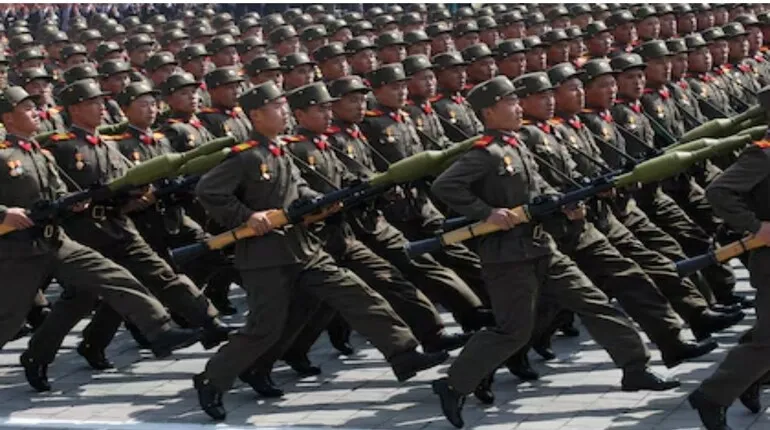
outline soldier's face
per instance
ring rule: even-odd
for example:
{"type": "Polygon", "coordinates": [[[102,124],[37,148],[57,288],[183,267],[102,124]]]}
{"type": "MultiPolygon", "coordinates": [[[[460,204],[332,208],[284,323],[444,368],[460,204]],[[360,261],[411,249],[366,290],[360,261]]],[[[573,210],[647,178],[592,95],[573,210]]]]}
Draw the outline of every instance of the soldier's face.
{"type": "Polygon", "coordinates": [[[47,92],[51,93],[49,88],[51,85],[47,80],[41,79],[35,79],[24,86],[25,90],[31,95],[39,97],[44,95],[47,92]]]}
{"type": "Polygon", "coordinates": [[[668,56],[663,58],[659,58],[647,61],[647,67],[645,70],[646,83],[647,82],[655,86],[668,83],[671,78],[671,62],[668,56]]]}
{"type": "Polygon", "coordinates": [[[482,115],[485,119],[485,125],[488,127],[511,131],[517,131],[521,128],[522,122],[523,110],[516,95],[512,95],[502,99],[491,107],[483,110],[482,115]]]}
{"type": "Polygon", "coordinates": [[[315,71],[313,66],[309,64],[301,65],[294,68],[284,75],[287,89],[293,89],[313,82],[315,75],[315,71]]]}
{"type": "Polygon", "coordinates": [[[570,43],[569,48],[569,58],[572,59],[578,58],[583,55],[586,49],[584,42],[582,38],[578,38],[568,42],[570,43]]]}
{"type": "Polygon", "coordinates": [[[713,66],[719,66],[726,63],[729,58],[729,43],[725,40],[718,40],[714,42],[709,44],[708,47],[712,57],[713,66]]]}
{"type": "Polygon", "coordinates": [[[469,78],[474,82],[483,82],[496,76],[498,70],[494,58],[490,57],[486,57],[472,63],[467,69],[469,78]]]}
{"type": "Polygon", "coordinates": [[[646,85],[645,72],[639,69],[632,69],[619,74],[617,79],[618,85],[618,91],[621,96],[634,100],[641,98],[644,89],[646,85]]]}
{"type": "Polygon", "coordinates": [[[526,59],[526,55],[523,53],[517,53],[509,56],[500,61],[499,64],[499,71],[510,79],[512,79],[521,75],[525,72],[527,64],[526,59]]]}
{"type": "Polygon", "coordinates": [[[523,38],[526,34],[526,26],[523,21],[519,21],[511,24],[501,29],[503,39],[518,38],[523,38]]]}
{"type": "Polygon", "coordinates": [[[352,31],[348,28],[343,28],[334,33],[331,38],[332,41],[340,42],[344,44],[353,38],[352,31]]]}
{"type": "Polygon", "coordinates": [[[705,11],[697,14],[697,26],[698,30],[703,30],[714,26],[715,24],[714,14],[710,11],[705,11]]]}
{"type": "Polygon", "coordinates": [[[430,42],[421,42],[417,43],[407,46],[407,55],[424,55],[429,58],[431,58],[432,51],[432,47],[430,42]]]}
{"type": "Polygon", "coordinates": [[[6,65],[0,65],[0,89],[5,89],[8,85],[8,66],[6,65]]]}
{"type": "Polygon", "coordinates": [[[616,80],[614,76],[608,74],[597,77],[588,84],[586,93],[586,104],[591,107],[602,109],[608,109],[614,104],[614,100],[617,98],[618,88],[616,80]]]}
{"type": "Polygon", "coordinates": [[[198,86],[187,86],[176,91],[167,98],[167,102],[174,111],[182,113],[193,113],[197,111],[199,107],[199,101],[198,86]]]}
{"type": "Polygon", "coordinates": [[[527,72],[544,71],[547,67],[547,57],[545,49],[539,47],[537,48],[533,48],[526,52],[527,62],[527,72]]]}
{"type": "Polygon", "coordinates": [[[289,54],[299,52],[300,50],[300,42],[298,37],[292,37],[276,45],[275,49],[279,57],[283,57],[289,54]]]}
{"type": "Polygon", "coordinates": [[[457,50],[461,51],[469,46],[474,44],[479,43],[479,34],[475,32],[471,32],[464,35],[460,37],[455,39],[455,46],[457,50]]]}
{"type": "Polygon", "coordinates": [[[404,106],[408,95],[406,82],[395,82],[383,86],[375,90],[375,95],[378,101],[385,106],[396,109],[404,106]]]}
{"type": "Polygon", "coordinates": [[[296,110],[295,115],[300,126],[316,133],[322,133],[331,125],[332,113],[331,103],[324,103],[319,105],[309,107],[303,110],[296,110]]]}
{"type": "Polygon", "coordinates": [[[87,100],[72,106],[69,109],[72,116],[73,123],[90,128],[94,128],[100,125],[103,115],[105,107],[103,97],[98,97],[93,99],[87,100]]]}
{"type": "Polygon", "coordinates": [[[555,100],[553,91],[546,91],[530,95],[520,100],[525,115],[532,117],[539,120],[546,120],[553,117],[555,110],[555,100]]]}
{"type": "Polygon", "coordinates": [[[150,128],[156,120],[158,113],[158,106],[157,101],[153,95],[143,95],[132,102],[129,106],[124,108],[124,112],[130,123],[142,129],[150,128]]]}
{"type": "Polygon", "coordinates": [[[729,20],[729,12],[724,8],[716,8],[713,13],[714,19],[714,25],[722,26],[726,24],[729,20]]]}
{"type": "Polygon", "coordinates": [[[577,26],[582,29],[585,29],[586,26],[592,22],[593,22],[593,17],[589,14],[583,14],[576,17],[572,19],[573,25],[577,26]]]}
{"type": "Polygon", "coordinates": [[[728,40],[729,52],[729,58],[732,60],[739,60],[744,58],[748,56],[749,50],[749,44],[747,36],[741,36],[739,37],[732,38],[728,40]]]}
{"type": "Polygon", "coordinates": [[[114,94],[117,94],[123,91],[123,90],[130,82],[130,78],[128,73],[120,73],[102,80],[101,84],[104,89],[114,94]]]}
{"type": "Polygon", "coordinates": [[[570,45],[569,41],[563,41],[552,45],[548,48],[547,57],[548,63],[553,65],[558,64],[564,62],[568,62],[570,57],[570,45]]]}
{"type": "Polygon", "coordinates": [[[249,115],[255,130],[269,137],[274,137],[282,133],[287,128],[289,111],[288,112],[286,99],[282,97],[258,109],[252,110],[249,115]]]}
{"type": "Polygon", "coordinates": [[[694,14],[688,13],[679,17],[677,23],[678,28],[682,35],[690,34],[696,30],[697,26],[697,20],[694,14]]]}
{"type": "Polygon", "coordinates": [[[572,114],[576,114],[583,109],[585,102],[585,94],[582,82],[575,77],[564,82],[556,89],[555,93],[556,111],[571,115],[572,114]]]}
{"type": "Polygon", "coordinates": [[[637,40],[637,34],[636,25],[633,23],[626,23],[617,27],[616,27],[613,33],[615,39],[620,43],[631,43],[637,40]]]}
{"type": "Polygon", "coordinates": [[[228,47],[217,52],[212,58],[212,60],[217,67],[224,67],[235,66],[240,64],[240,57],[235,47],[228,47]]]}
{"type": "Polygon", "coordinates": [[[370,49],[364,49],[351,56],[351,66],[355,73],[368,73],[376,68],[378,64],[377,57],[374,50],[370,49]]]}
{"type": "Polygon", "coordinates": [[[325,79],[332,80],[341,78],[350,74],[350,67],[345,56],[341,55],[323,62],[320,66],[322,73],[325,79]]]}
{"type": "Polygon", "coordinates": [[[146,45],[137,48],[129,52],[129,57],[132,64],[137,65],[141,65],[145,64],[148,58],[152,55],[153,51],[153,45],[146,45]]]}
{"type": "Polygon", "coordinates": [[[161,83],[165,82],[168,77],[175,73],[178,67],[176,64],[169,64],[161,67],[157,69],[151,73],[151,79],[155,84],[157,88],[161,83]]]}
{"type": "Polygon", "coordinates": [[[366,93],[360,92],[345,94],[338,101],[334,102],[332,106],[334,117],[340,120],[356,124],[361,123],[365,117],[366,107],[366,93]]]}
{"type": "Polygon", "coordinates": [[[77,65],[84,64],[88,61],[87,57],[85,55],[77,54],[78,55],[73,55],[67,58],[65,62],[65,69],[72,67],[77,65]]]}
{"type": "Polygon", "coordinates": [[[423,70],[413,75],[410,79],[408,85],[409,97],[418,97],[429,98],[435,96],[437,88],[437,83],[435,75],[432,70],[423,70]]]}
{"type": "Polygon", "coordinates": [[[206,57],[200,57],[191,60],[183,65],[183,69],[187,72],[191,73],[196,79],[201,79],[205,75],[207,66],[208,58],[206,57]]]}
{"type": "Polygon", "coordinates": [[[465,66],[455,66],[438,72],[437,76],[439,85],[444,88],[451,91],[461,91],[467,82],[467,74],[465,66]]]}
{"type": "Polygon", "coordinates": [[[240,98],[242,86],[240,82],[235,82],[224,85],[222,85],[210,91],[212,102],[227,108],[234,108],[238,103],[238,96],[240,98]]]}
{"type": "Polygon", "coordinates": [[[667,14],[659,18],[660,26],[660,38],[665,39],[677,36],[677,22],[675,14],[667,14]]]}
{"type": "Polygon", "coordinates": [[[406,47],[402,45],[392,45],[384,48],[380,50],[378,56],[381,64],[388,64],[400,62],[406,57],[406,47]]]}
{"type": "Polygon", "coordinates": [[[672,57],[671,62],[671,80],[679,80],[688,69],[688,55],[685,53],[679,53],[672,57]]]}
{"type": "Polygon", "coordinates": [[[637,29],[639,37],[643,40],[651,40],[658,39],[660,35],[661,26],[658,17],[652,16],[647,18],[646,18],[637,24],[637,29]]]}
{"type": "Polygon", "coordinates": [[[432,52],[434,55],[446,52],[450,52],[456,49],[454,42],[451,36],[447,33],[443,33],[436,36],[432,41],[432,52]]]}
{"type": "Polygon", "coordinates": [[[690,53],[688,57],[688,70],[698,73],[705,72],[709,70],[713,67],[713,62],[710,50],[706,47],[702,47],[690,53]]]}
{"type": "Polygon", "coordinates": [[[764,40],[763,34],[760,28],[755,26],[747,28],[749,35],[747,39],[749,43],[749,53],[756,53],[763,44],[764,40]]]}
{"type": "Polygon", "coordinates": [[[610,32],[602,32],[593,37],[588,40],[588,49],[591,55],[597,57],[606,56],[611,50],[612,46],[614,42],[614,38],[610,32]]]}
{"type": "Polygon", "coordinates": [[[2,115],[2,119],[6,126],[10,131],[24,135],[31,135],[36,133],[40,124],[40,119],[34,102],[30,100],[27,100],[17,105],[11,112],[2,115]]]}

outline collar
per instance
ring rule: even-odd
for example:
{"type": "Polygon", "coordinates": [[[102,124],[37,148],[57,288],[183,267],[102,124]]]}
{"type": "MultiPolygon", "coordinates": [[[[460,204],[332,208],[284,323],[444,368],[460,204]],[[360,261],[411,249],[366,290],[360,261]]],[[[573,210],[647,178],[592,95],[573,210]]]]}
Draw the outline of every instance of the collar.
{"type": "Polygon", "coordinates": [[[129,124],[128,131],[141,142],[146,145],[150,146],[151,145],[155,145],[157,142],[151,130],[150,131],[141,129],[132,124],[129,124]]]}
{"type": "Polygon", "coordinates": [[[256,131],[252,131],[250,140],[256,142],[256,146],[266,146],[273,155],[277,157],[283,156],[285,154],[285,150],[280,142],[272,140],[260,133],[256,131]]]}
{"type": "Polygon", "coordinates": [[[313,132],[305,128],[300,128],[297,130],[297,134],[303,136],[308,140],[314,143],[317,148],[321,151],[325,151],[329,148],[329,144],[326,135],[313,132]]]}
{"type": "Polygon", "coordinates": [[[664,100],[666,100],[670,98],[671,94],[670,95],[670,90],[665,86],[661,86],[660,88],[656,89],[648,87],[644,89],[644,94],[657,94],[664,100]]]}
{"type": "Polygon", "coordinates": [[[40,146],[37,141],[35,141],[33,137],[25,138],[9,133],[6,137],[7,140],[13,143],[20,148],[25,152],[29,153],[35,151],[40,151],[40,146]]]}
{"type": "Polygon", "coordinates": [[[102,139],[97,134],[93,134],[93,133],[78,126],[73,124],[71,127],[71,131],[78,137],[84,140],[93,146],[101,146],[103,143],[102,139]]]}
{"type": "Polygon", "coordinates": [[[485,129],[484,136],[494,139],[498,138],[507,144],[514,147],[518,146],[520,143],[517,136],[515,132],[511,131],[500,130],[494,129],[485,129]]]}
{"type": "Polygon", "coordinates": [[[548,120],[541,120],[530,117],[525,115],[523,122],[525,124],[535,125],[539,129],[547,134],[551,134],[553,130],[552,131],[552,126],[548,120]]]}
{"type": "Polygon", "coordinates": [[[565,123],[569,124],[572,128],[578,130],[582,129],[584,125],[578,115],[571,115],[557,114],[558,118],[562,119],[565,123]]]}
{"type": "Polygon", "coordinates": [[[615,102],[617,104],[622,104],[627,106],[637,114],[641,114],[642,110],[642,108],[641,104],[639,100],[635,100],[633,101],[622,98],[617,98],[615,102]]]}

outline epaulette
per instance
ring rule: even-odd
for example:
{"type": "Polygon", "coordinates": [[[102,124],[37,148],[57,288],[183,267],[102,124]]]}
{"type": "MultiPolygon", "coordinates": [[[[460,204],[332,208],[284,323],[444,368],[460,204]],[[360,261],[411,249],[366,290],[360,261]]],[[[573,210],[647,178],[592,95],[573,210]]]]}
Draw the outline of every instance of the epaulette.
{"type": "Polygon", "coordinates": [[[166,137],[164,133],[160,132],[154,132],[153,135],[154,138],[157,139],[161,139],[166,137]]]}
{"type": "Polygon", "coordinates": [[[332,125],[325,130],[324,134],[331,135],[338,133],[342,131],[340,127],[332,125]]]}
{"type": "Polygon", "coordinates": [[[563,124],[564,122],[564,120],[562,118],[558,117],[554,117],[550,119],[546,122],[553,124],[551,125],[556,125],[563,124]]]}
{"type": "Polygon", "coordinates": [[[259,145],[259,141],[255,140],[252,140],[230,147],[231,153],[240,153],[255,147],[259,145]]]}
{"type": "Polygon", "coordinates": [[[202,107],[199,109],[199,113],[218,113],[219,111],[220,110],[210,107],[202,107]]]}
{"type": "Polygon", "coordinates": [[[7,149],[11,147],[11,143],[9,141],[5,141],[5,142],[0,143],[0,149],[7,149]]]}
{"type": "Polygon", "coordinates": [[[303,135],[287,135],[289,136],[285,136],[281,137],[282,140],[287,143],[301,142],[307,140],[307,139],[308,138],[303,135]]]}
{"type": "Polygon", "coordinates": [[[183,121],[179,119],[171,118],[170,117],[167,121],[168,123],[173,124],[178,123],[182,123],[183,121]]]}
{"type": "Polygon", "coordinates": [[[58,114],[59,113],[64,110],[62,106],[56,106],[54,107],[49,109],[49,112],[56,113],[58,114]]]}
{"type": "Polygon", "coordinates": [[[592,108],[585,108],[581,110],[581,113],[597,113],[597,110],[592,108]]]}
{"type": "Polygon", "coordinates": [[[59,133],[55,134],[50,137],[50,140],[58,142],[60,141],[64,141],[73,139],[77,136],[73,133],[67,132],[63,133],[59,133]]]}
{"type": "Polygon", "coordinates": [[[242,108],[239,106],[237,106],[232,109],[234,112],[241,113],[243,112],[242,108]]]}
{"type": "Polygon", "coordinates": [[[437,95],[429,99],[430,102],[435,102],[440,100],[445,96],[442,94],[437,94],[437,95]]]}
{"type": "Polygon", "coordinates": [[[98,136],[104,140],[108,140],[117,141],[128,139],[134,136],[130,133],[127,132],[122,134],[116,135],[111,135],[101,134],[98,136]]]}
{"type": "Polygon", "coordinates": [[[763,138],[765,139],[759,140],[754,142],[754,146],[755,145],[763,149],[765,149],[770,148],[770,139],[767,137],[763,138]]]}
{"type": "Polygon", "coordinates": [[[484,148],[488,146],[494,139],[494,136],[486,135],[481,137],[475,141],[473,146],[479,148],[484,148]]]}
{"type": "Polygon", "coordinates": [[[534,124],[531,120],[527,119],[522,119],[522,125],[532,125],[534,124]]]}
{"type": "Polygon", "coordinates": [[[365,114],[368,117],[377,117],[381,116],[385,114],[383,111],[376,109],[372,110],[367,110],[365,114]]]}

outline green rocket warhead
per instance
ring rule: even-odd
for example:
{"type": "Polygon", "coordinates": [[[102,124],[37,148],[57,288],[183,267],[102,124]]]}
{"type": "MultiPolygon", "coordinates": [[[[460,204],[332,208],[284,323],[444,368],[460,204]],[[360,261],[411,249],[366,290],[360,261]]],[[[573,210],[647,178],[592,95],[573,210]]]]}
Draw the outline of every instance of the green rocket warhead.
{"type": "Polygon", "coordinates": [[[226,137],[215,139],[193,150],[182,153],[171,153],[156,157],[128,170],[125,175],[111,182],[108,186],[110,189],[115,190],[145,185],[156,181],[163,178],[179,176],[178,170],[187,162],[198,157],[206,155],[232,145],[236,143],[234,137],[226,137]]]}
{"type": "Polygon", "coordinates": [[[109,124],[101,125],[96,128],[98,134],[107,135],[117,135],[125,133],[128,129],[128,120],[124,120],[120,122],[115,124],[109,124]]]}
{"type": "Polygon", "coordinates": [[[686,133],[678,140],[678,144],[682,144],[706,137],[724,137],[733,134],[737,131],[737,127],[743,122],[764,115],[764,109],[759,105],[755,105],[744,112],[731,118],[720,118],[711,120],[704,123],[699,126],[694,128],[686,133]]]}

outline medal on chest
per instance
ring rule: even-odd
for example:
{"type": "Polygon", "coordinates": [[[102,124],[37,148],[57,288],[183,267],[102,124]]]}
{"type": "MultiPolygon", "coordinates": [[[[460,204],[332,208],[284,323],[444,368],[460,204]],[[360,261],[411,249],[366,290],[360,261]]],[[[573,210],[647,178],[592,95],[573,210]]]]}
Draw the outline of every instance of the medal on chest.
{"type": "Polygon", "coordinates": [[[386,141],[389,143],[394,143],[395,141],[395,139],[393,135],[393,131],[391,127],[387,127],[384,132],[386,136],[386,141]]]}
{"type": "Polygon", "coordinates": [[[626,127],[633,130],[634,129],[638,126],[637,125],[636,119],[634,116],[630,116],[628,119],[628,123],[627,123],[626,127]]]}
{"type": "Polygon", "coordinates": [[[134,164],[140,164],[142,160],[140,159],[142,158],[140,153],[139,151],[135,151],[132,153],[132,157],[134,164]]]}
{"type": "Polygon", "coordinates": [[[355,158],[355,154],[353,145],[352,144],[348,144],[346,148],[346,152],[349,158],[355,158]]]}
{"type": "Polygon", "coordinates": [[[665,116],[665,112],[664,108],[662,104],[658,104],[656,107],[656,113],[659,118],[664,118],[665,116]]]}
{"type": "Polygon", "coordinates": [[[317,168],[316,164],[316,157],[312,155],[309,155],[307,159],[307,162],[310,168],[314,170],[317,168]]]}
{"type": "Polygon", "coordinates": [[[85,166],[84,157],[82,153],[78,152],[75,155],[76,164],[75,162],[75,168],[79,171],[83,170],[85,166]]]}
{"type": "Polygon", "coordinates": [[[457,122],[457,116],[455,111],[454,110],[450,110],[449,113],[449,122],[452,124],[456,124],[457,122]]]}
{"type": "Polygon", "coordinates": [[[604,139],[605,140],[609,140],[610,138],[610,130],[606,127],[602,127],[602,136],[604,139]]]}
{"type": "Polygon", "coordinates": [[[271,176],[271,174],[269,170],[269,166],[265,163],[260,164],[260,169],[261,177],[266,180],[270,180],[271,176]]]}
{"type": "Polygon", "coordinates": [[[417,129],[421,130],[422,132],[424,122],[422,118],[417,118],[416,121],[416,125],[417,129]]]}
{"type": "Polygon", "coordinates": [[[7,164],[9,168],[9,175],[12,177],[17,177],[21,176],[24,172],[21,160],[12,160],[7,163],[7,164]]]}
{"type": "Polygon", "coordinates": [[[195,147],[195,137],[191,134],[189,135],[188,136],[188,141],[187,143],[188,147],[192,148],[195,147]]]}
{"type": "Polygon", "coordinates": [[[509,174],[513,174],[514,173],[513,160],[511,156],[506,155],[503,158],[505,169],[509,174]]]}

